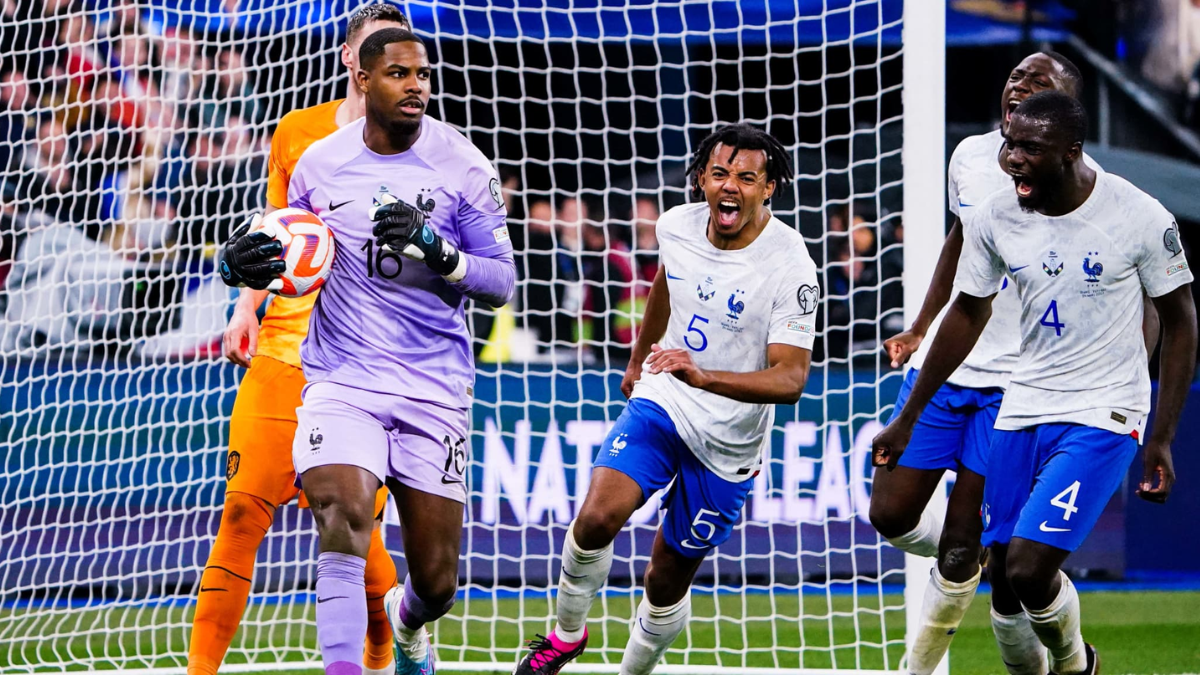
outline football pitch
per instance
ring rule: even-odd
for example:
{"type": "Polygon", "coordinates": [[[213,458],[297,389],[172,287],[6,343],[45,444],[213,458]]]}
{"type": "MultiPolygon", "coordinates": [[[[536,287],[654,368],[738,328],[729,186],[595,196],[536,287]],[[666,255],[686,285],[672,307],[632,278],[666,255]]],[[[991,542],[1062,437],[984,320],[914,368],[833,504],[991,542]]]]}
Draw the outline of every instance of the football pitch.
{"type": "MultiPolygon", "coordinates": [[[[791,595],[696,595],[690,639],[682,635],[676,647],[693,647],[687,662],[694,665],[720,663],[729,666],[896,669],[903,649],[897,642],[882,646],[883,626],[892,641],[902,636],[901,596],[859,597],[855,615],[852,596],[803,596],[804,622],[786,617],[796,615],[801,598],[791,595]]],[[[1200,673],[1200,592],[1109,592],[1081,592],[1085,639],[1098,646],[1105,675],[1200,673]]],[[[180,667],[192,608],[77,610],[66,623],[76,626],[104,625],[104,632],[71,639],[59,638],[63,616],[52,622],[19,619],[20,611],[0,613],[6,639],[0,649],[0,672],[22,672],[37,663],[61,659],[67,652],[80,658],[135,654],[173,654],[151,661],[158,668],[180,667]],[[15,647],[11,641],[13,634],[38,635],[42,639],[15,647]],[[147,627],[169,623],[156,640],[147,640],[147,627]]],[[[437,634],[441,661],[486,661],[492,648],[505,663],[513,658],[522,639],[549,628],[543,621],[517,622],[517,615],[548,615],[547,598],[471,599],[459,602],[452,614],[442,620],[437,634]]],[[[254,609],[235,645],[257,652],[259,660],[310,661],[316,659],[314,630],[286,619],[313,618],[303,606],[283,605],[254,609]]],[[[992,637],[985,594],[980,595],[967,615],[951,650],[951,671],[956,675],[1003,673],[992,637]]],[[[595,615],[608,611],[609,621],[590,623],[592,647],[609,646],[607,650],[591,649],[582,660],[616,662],[627,635],[626,620],[636,606],[628,595],[615,595],[596,603],[595,615]]],[[[233,653],[228,663],[246,663],[243,656],[233,653]]],[[[668,662],[682,663],[681,654],[673,653],[668,662]]],[[[272,672],[319,673],[316,669],[272,672]]]]}

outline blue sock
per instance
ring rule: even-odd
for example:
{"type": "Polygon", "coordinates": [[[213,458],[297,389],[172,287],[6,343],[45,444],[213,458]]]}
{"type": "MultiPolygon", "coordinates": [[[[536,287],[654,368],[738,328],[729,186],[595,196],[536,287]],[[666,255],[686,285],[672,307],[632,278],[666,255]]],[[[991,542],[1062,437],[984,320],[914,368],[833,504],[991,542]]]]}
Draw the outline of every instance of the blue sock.
{"type": "Polygon", "coordinates": [[[333,552],[323,552],[318,555],[316,588],[317,600],[316,616],[318,638],[326,675],[361,675],[363,667],[363,652],[368,622],[366,595],[364,580],[366,560],[353,555],[333,552]]]}

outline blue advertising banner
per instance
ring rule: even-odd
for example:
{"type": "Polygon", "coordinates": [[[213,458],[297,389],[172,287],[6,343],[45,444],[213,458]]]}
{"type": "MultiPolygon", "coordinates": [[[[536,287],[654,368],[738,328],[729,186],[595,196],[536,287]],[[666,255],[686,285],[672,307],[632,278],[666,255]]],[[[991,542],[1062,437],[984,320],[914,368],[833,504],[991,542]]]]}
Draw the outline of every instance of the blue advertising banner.
{"type": "MultiPolygon", "coordinates": [[[[227,426],[239,375],[231,365],[208,362],[170,365],[22,363],[0,364],[0,505],[0,577],[5,598],[41,593],[129,595],[190,593],[219,521],[224,485],[227,426]]],[[[619,391],[620,374],[551,367],[506,365],[480,368],[472,417],[470,490],[461,575],[471,583],[487,586],[543,585],[553,580],[562,539],[586,492],[593,459],[625,402],[619,391]]],[[[903,556],[881,542],[867,520],[871,475],[868,448],[900,385],[900,374],[815,369],[800,405],[778,407],[770,451],[733,537],[701,569],[705,578],[793,583],[800,580],[872,578],[899,569],[903,556]]],[[[1162,547],[1180,509],[1194,508],[1194,494],[1183,482],[1169,506],[1138,505],[1125,515],[1133,485],[1117,493],[1089,542],[1068,561],[1068,567],[1117,577],[1124,573],[1126,531],[1140,545],[1133,559],[1157,569],[1197,570],[1197,555],[1186,546],[1162,547]],[[1159,538],[1160,545],[1148,546],[1146,536],[1159,538]]],[[[291,506],[282,509],[261,556],[272,563],[269,582],[279,588],[309,584],[315,544],[308,513],[291,506]]],[[[657,499],[650,499],[618,540],[614,582],[639,578],[657,526],[657,499]]],[[[1181,453],[1176,460],[1181,480],[1186,480],[1193,458],[1181,453]]],[[[401,551],[398,530],[388,527],[389,547],[401,551]]],[[[1189,421],[1200,417],[1185,415],[1179,437],[1190,438],[1189,421]]]]}

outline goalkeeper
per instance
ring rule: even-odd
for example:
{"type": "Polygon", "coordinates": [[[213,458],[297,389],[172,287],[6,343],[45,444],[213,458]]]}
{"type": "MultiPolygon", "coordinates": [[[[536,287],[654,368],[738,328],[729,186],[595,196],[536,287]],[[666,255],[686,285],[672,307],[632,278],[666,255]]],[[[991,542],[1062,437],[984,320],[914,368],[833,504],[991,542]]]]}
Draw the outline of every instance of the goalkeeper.
{"type": "MultiPolygon", "coordinates": [[[[222,662],[245,611],[257,551],[274,518],[276,508],[297,496],[291,451],[304,376],[300,367],[299,346],[307,332],[315,294],[301,298],[275,297],[268,307],[260,329],[256,311],[266,297],[267,276],[250,288],[244,288],[223,337],[225,356],[248,370],[239,388],[230,425],[230,445],[226,466],[227,489],[220,526],[202,577],[189,647],[188,675],[213,675],[222,662]]],[[[364,115],[364,96],[351,83],[345,98],[288,113],[280,122],[272,140],[268,169],[267,212],[286,207],[289,179],[300,156],[314,142],[364,115]]],[[[371,617],[364,654],[365,674],[390,675],[394,669],[391,631],[383,609],[383,596],[397,584],[397,571],[377,529],[372,533],[365,580],[371,617]]],[[[260,260],[259,255],[277,255],[279,244],[260,235],[231,237],[221,260],[225,281],[239,286],[243,276],[278,274],[283,263],[277,259],[260,260]]],[[[340,58],[350,74],[358,68],[358,49],[367,35],[385,27],[409,28],[409,21],[396,7],[383,3],[366,5],[351,16],[340,58]]],[[[375,505],[376,519],[381,518],[387,492],[380,490],[375,505]]],[[[300,493],[299,506],[309,506],[304,494],[300,493]]]]}
{"type": "Polygon", "coordinates": [[[300,350],[307,379],[292,456],[312,508],[320,539],[316,586],[318,639],[327,673],[358,674],[368,617],[362,578],[372,530],[372,496],[386,478],[398,507],[409,573],[403,588],[390,590],[384,602],[397,639],[397,673],[434,673],[434,658],[425,624],[446,614],[456,598],[466,485],[468,414],[473,394],[474,367],[464,308],[466,298],[498,307],[512,299],[516,276],[498,177],[487,158],[458,131],[424,114],[429,102],[431,69],[423,42],[409,31],[387,28],[370,35],[360,48],[356,85],[365,95],[366,115],[313,145],[299,160],[289,188],[289,205],[317,213],[336,234],[337,254],[313,311],[310,332],[300,350]]]}
{"type": "Polygon", "coordinates": [[[557,600],[557,624],[549,637],[539,637],[514,672],[518,675],[552,675],[583,652],[588,638],[585,622],[593,599],[611,571],[614,538],[630,517],[655,491],[673,484],[663,500],[665,512],[645,574],[645,589],[620,667],[621,675],[647,675],[690,620],[690,583],[706,555],[730,536],[762,462],[762,452],[769,439],[776,405],[797,403],[808,378],[818,301],[816,269],[799,232],[772,216],[766,205],[778,185],[793,179],[787,151],[771,136],[746,124],[723,126],[702,142],[689,168],[694,196],[704,201],[671,209],[656,222],[662,263],[651,288],[645,315],[621,389],[631,399],[599,451],[586,500],[566,535],[557,600]]]}

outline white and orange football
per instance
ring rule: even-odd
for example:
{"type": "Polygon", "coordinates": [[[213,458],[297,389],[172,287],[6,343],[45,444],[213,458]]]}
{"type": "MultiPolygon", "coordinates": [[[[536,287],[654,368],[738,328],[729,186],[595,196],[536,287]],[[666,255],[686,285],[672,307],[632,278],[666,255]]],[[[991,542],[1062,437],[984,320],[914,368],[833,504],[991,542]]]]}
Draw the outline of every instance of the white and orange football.
{"type": "Polygon", "coordinates": [[[287,270],[281,275],[282,287],[276,291],[279,295],[287,297],[300,297],[314,292],[321,287],[331,271],[335,247],[333,233],[317,215],[305,210],[296,208],[286,208],[276,210],[264,216],[249,231],[264,231],[282,244],[283,250],[280,257],[287,263],[287,270]]]}

